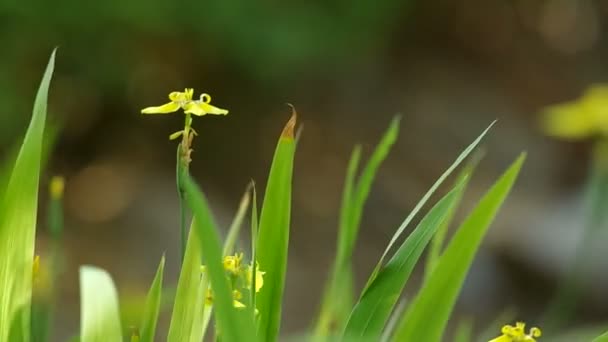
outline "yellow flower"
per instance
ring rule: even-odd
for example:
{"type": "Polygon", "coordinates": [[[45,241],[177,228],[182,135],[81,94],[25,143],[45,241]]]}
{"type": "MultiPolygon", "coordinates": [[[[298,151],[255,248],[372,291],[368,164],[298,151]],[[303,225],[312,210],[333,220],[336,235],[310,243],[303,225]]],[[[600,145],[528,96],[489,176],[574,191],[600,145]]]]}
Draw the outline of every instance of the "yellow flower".
{"type": "Polygon", "coordinates": [[[168,96],[171,102],[158,106],[145,108],[141,110],[141,114],[166,114],[175,112],[181,108],[187,114],[193,114],[199,116],[209,114],[224,115],[229,114],[227,110],[210,105],[211,97],[207,94],[202,94],[199,100],[193,100],[193,88],[186,88],[184,92],[176,92],[178,91],[171,92],[168,96]]]}
{"type": "MultiPolygon", "coordinates": [[[[240,303],[240,299],[242,299],[242,294],[237,290],[233,290],[233,306],[238,309],[244,308],[246,307],[241,301],[240,303]]],[[[208,306],[212,306],[213,304],[213,298],[214,300],[213,292],[211,288],[208,288],[205,298],[205,305],[208,306]]]]}
{"type": "Polygon", "coordinates": [[[595,135],[608,135],[608,85],[598,84],[589,87],[579,99],[569,102],[548,107],[545,111],[542,120],[542,124],[543,128],[548,135],[569,139],[580,139],[595,135]]]}
{"type": "Polygon", "coordinates": [[[55,176],[51,179],[49,187],[52,199],[57,200],[61,199],[63,196],[65,184],[65,181],[63,177],[59,176],[55,176]]]}
{"type": "MultiPolygon", "coordinates": [[[[256,263],[256,270],[255,289],[256,293],[260,291],[260,290],[263,286],[264,281],[263,280],[263,275],[267,272],[262,272],[259,267],[259,264],[256,263]]],[[[246,270],[246,283],[247,283],[246,287],[251,290],[253,279],[253,269],[252,265],[249,265],[246,270]]]]}
{"type": "Polygon", "coordinates": [[[234,256],[225,256],[223,260],[223,265],[225,270],[229,273],[233,275],[237,275],[240,273],[241,269],[241,264],[243,256],[243,252],[239,254],[235,254],[234,256]]]}
{"type": "Polygon", "coordinates": [[[536,327],[531,328],[528,334],[525,333],[525,323],[521,322],[517,322],[515,327],[508,325],[503,326],[502,331],[502,335],[488,342],[536,342],[536,338],[541,337],[542,334],[540,329],[536,327]]]}

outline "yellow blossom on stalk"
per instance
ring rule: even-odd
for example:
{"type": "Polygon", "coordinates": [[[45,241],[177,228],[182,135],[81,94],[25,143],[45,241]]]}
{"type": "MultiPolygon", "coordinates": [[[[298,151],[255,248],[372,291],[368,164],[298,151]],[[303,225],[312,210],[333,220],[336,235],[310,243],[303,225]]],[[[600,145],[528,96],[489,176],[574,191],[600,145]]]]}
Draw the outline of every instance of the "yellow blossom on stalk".
{"type": "Polygon", "coordinates": [[[238,275],[240,273],[241,269],[241,262],[243,257],[243,253],[239,253],[241,254],[236,254],[232,256],[225,256],[223,260],[223,265],[225,270],[229,273],[234,275],[238,275]]]}
{"type": "Polygon", "coordinates": [[[164,104],[160,106],[148,107],[141,110],[141,114],[166,114],[175,112],[181,108],[187,114],[193,114],[198,116],[202,116],[208,114],[224,115],[228,114],[228,111],[211,105],[211,97],[207,94],[202,94],[198,100],[193,100],[193,93],[195,91],[191,88],[186,88],[184,92],[173,91],[168,96],[171,102],[164,104]]]}
{"type": "MultiPolygon", "coordinates": [[[[243,296],[241,291],[246,290],[251,291],[252,285],[252,277],[253,267],[251,264],[243,265],[243,253],[236,253],[233,255],[224,256],[222,263],[226,276],[230,281],[233,298],[233,304],[235,308],[244,308],[247,306],[241,302],[243,296]]],[[[265,272],[261,271],[256,262],[256,278],[255,291],[259,293],[264,283],[263,278],[265,272]]],[[[209,287],[205,296],[205,305],[209,306],[213,305],[214,297],[211,287],[209,287]]],[[[207,267],[203,264],[200,268],[203,275],[207,272],[207,267]]]]}
{"type": "Polygon", "coordinates": [[[542,119],[542,125],[545,132],[549,135],[562,138],[571,139],[581,139],[597,135],[608,136],[608,85],[602,84],[597,84],[589,87],[579,99],[572,101],[551,106],[545,109],[542,119]]]}
{"type": "Polygon", "coordinates": [[[488,342],[536,342],[536,338],[541,337],[542,334],[540,329],[536,327],[531,328],[528,334],[525,333],[525,323],[521,322],[517,322],[515,326],[507,325],[503,326],[502,331],[502,335],[488,342]]]}
{"type": "MultiPolygon", "coordinates": [[[[263,286],[263,276],[266,272],[261,271],[259,267],[259,264],[256,263],[256,275],[255,284],[256,290],[255,288],[256,293],[260,291],[260,290],[263,286]]],[[[245,286],[249,289],[251,289],[253,280],[253,269],[252,265],[249,265],[246,270],[246,279],[247,285],[245,286]]]]}

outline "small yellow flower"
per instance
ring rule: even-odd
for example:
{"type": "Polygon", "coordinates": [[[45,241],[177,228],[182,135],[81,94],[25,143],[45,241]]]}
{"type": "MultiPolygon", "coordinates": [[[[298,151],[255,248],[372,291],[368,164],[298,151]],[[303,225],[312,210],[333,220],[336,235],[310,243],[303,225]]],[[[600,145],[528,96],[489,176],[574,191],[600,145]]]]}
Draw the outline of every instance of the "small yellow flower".
{"type": "Polygon", "coordinates": [[[181,108],[187,114],[193,114],[199,116],[209,114],[224,115],[228,114],[228,111],[211,105],[211,97],[207,94],[202,94],[199,100],[193,100],[193,88],[186,88],[184,92],[179,92],[175,91],[170,93],[168,96],[171,102],[158,106],[145,108],[141,110],[141,114],[166,114],[175,112],[181,108]]]}
{"type": "Polygon", "coordinates": [[[233,275],[237,275],[240,273],[241,269],[241,264],[243,256],[243,253],[239,253],[241,254],[236,254],[232,256],[225,256],[223,260],[223,265],[225,270],[229,273],[233,275]]]}
{"type": "MultiPolygon", "coordinates": [[[[255,284],[256,290],[255,288],[256,293],[260,291],[260,290],[263,286],[264,280],[263,282],[263,277],[266,272],[262,272],[259,267],[259,264],[256,263],[256,275],[255,284]]],[[[251,289],[253,280],[252,273],[253,273],[253,269],[252,265],[249,265],[246,270],[246,280],[247,286],[246,284],[247,289],[251,289]]]]}
{"type": "Polygon", "coordinates": [[[549,135],[562,138],[571,139],[581,139],[596,135],[608,136],[608,84],[597,84],[589,87],[579,99],[573,101],[555,105],[547,108],[542,118],[542,125],[545,132],[549,135]]]}
{"type": "Polygon", "coordinates": [[[61,199],[63,196],[65,185],[65,181],[63,177],[59,176],[54,176],[51,180],[49,186],[51,197],[52,199],[57,200],[61,199]]]}
{"type": "Polygon", "coordinates": [[[536,327],[531,328],[528,334],[525,333],[525,323],[521,322],[517,322],[515,327],[508,325],[503,326],[502,331],[502,335],[488,342],[536,342],[536,338],[541,337],[542,334],[540,329],[536,327]]]}

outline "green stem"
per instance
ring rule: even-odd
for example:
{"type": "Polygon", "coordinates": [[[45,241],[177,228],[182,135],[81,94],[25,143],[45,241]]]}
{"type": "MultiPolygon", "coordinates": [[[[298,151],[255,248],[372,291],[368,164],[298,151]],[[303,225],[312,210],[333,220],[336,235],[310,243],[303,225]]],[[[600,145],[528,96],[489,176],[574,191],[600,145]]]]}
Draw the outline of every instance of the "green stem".
{"type": "Polygon", "coordinates": [[[186,228],[187,213],[185,199],[185,189],[183,181],[189,172],[189,164],[190,134],[192,119],[190,114],[186,114],[184,129],[182,136],[182,141],[178,146],[177,150],[176,171],[176,180],[179,199],[180,213],[180,260],[183,264],[187,241],[187,226],[186,228]]]}

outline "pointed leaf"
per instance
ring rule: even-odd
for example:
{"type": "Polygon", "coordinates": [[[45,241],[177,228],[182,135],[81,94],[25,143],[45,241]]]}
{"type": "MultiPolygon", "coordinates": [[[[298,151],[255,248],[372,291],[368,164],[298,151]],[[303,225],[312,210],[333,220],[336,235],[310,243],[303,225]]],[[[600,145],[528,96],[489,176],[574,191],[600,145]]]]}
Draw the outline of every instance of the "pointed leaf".
{"type": "Polygon", "coordinates": [[[403,289],[412,271],[424,249],[440,225],[446,220],[450,213],[457,204],[465,184],[461,182],[435,205],[421,221],[415,230],[410,234],[387,264],[379,272],[377,276],[370,284],[364,292],[352,312],[343,335],[348,339],[378,340],[403,289]]]}
{"type": "Polygon", "coordinates": [[[526,155],[522,154],[498,180],[486,194],[460,227],[440,259],[435,270],[413,301],[402,318],[399,326],[392,341],[426,341],[431,342],[440,341],[450,314],[474,257],[488,228],[508,194],[516,179],[526,155]]]}
{"type": "Polygon", "coordinates": [[[144,314],[140,330],[140,342],[153,342],[155,336],[157,323],[160,309],[162,290],[162,285],[165,262],[165,256],[163,255],[160,262],[154,279],[147,296],[144,314]]]}
{"type": "Polygon", "coordinates": [[[29,341],[29,330],[32,283],[32,272],[34,248],[35,230],[37,215],[38,189],[46,116],[48,90],[54,67],[55,51],[53,51],[43,77],[35,100],[32,118],[19,153],[13,167],[12,172],[5,191],[0,203],[0,342],[7,341],[11,322],[21,322],[23,340],[29,341]],[[24,315],[20,319],[14,315],[24,315]]]}
{"type": "Polygon", "coordinates": [[[270,172],[260,216],[258,241],[256,251],[260,269],[266,272],[264,286],[256,296],[256,301],[259,309],[258,336],[262,341],[275,341],[279,333],[282,303],[287,263],[290,222],[292,177],[294,154],[295,154],[294,127],[296,123],[296,114],[294,110],[292,116],[285,127],[277,145],[270,172]]]}

